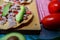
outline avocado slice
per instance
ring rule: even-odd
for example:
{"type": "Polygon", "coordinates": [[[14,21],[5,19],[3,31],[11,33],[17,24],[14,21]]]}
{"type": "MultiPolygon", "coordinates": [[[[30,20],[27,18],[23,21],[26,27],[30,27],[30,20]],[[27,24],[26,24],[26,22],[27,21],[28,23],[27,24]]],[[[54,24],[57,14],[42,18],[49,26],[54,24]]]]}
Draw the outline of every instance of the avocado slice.
{"type": "Polygon", "coordinates": [[[26,10],[24,6],[20,6],[20,10],[21,8],[20,12],[16,15],[16,20],[17,22],[21,22],[23,19],[24,15],[26,11],[26,10]]]}
{"type": "Polygon", "coordinates": [[[10,7],[12,3],[9,2],[3,9],[3,11],[2,16],[6,16],[8,13],[10,7]]]}
{"type": "Polygon", "coordinates": [[[24,36],[25,35],[23,35],[19,33],[11,33],[9,34],[8,34],[2,38],[0,40],[26,40],[24,36]]]}

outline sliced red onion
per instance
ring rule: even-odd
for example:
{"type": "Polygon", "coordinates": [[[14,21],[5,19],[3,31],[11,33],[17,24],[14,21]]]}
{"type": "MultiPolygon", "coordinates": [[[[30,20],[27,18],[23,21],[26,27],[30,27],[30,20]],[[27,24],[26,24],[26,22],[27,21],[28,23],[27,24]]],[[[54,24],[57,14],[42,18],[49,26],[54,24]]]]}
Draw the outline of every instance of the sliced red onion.
{"type": "Polygon", "coordinates": [[[1,25],[5,24],[7,19],[5,18],[7,17],[3,17],[2,16],[3,20],[0,20],[0,25],[1,25]]]}
{"type": "Polygon", "coordinates": [[[8,19],[9,27],[12,27],[16,25],[16,22],[12,19],[8,19]]]}
{"type": "Polygon", "coordinates": [[[0,18],[2,15],[3,14],[0,14],[0,18]]]}
{"type": "Polygon", "coordinates": [[[4,24],[1,20],[0,23],[0,25],[3,25],[4,24]]]}
{"type": "Polygon", "coordinates": [[[25,17],[27,17],[26,13],[24,16],[25,17]]]}
{"type": "Polygon", "coordinates": [[[24,18],[22,19],[27,20],[28,19],[26,14],[25,16],[24,14],[24,18]]]}

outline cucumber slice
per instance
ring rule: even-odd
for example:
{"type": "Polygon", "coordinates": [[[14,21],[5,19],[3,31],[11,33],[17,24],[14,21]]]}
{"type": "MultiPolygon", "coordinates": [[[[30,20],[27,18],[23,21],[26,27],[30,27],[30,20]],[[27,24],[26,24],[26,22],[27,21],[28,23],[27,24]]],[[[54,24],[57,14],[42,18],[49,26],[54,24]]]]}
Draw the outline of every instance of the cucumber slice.
{"type": "Polygon", "coordinates": [[[3,11],[2,16],[6,16],[8,14],[9,8],[10,7],[12,3],[9,2],[3,9],[3,11]]]}

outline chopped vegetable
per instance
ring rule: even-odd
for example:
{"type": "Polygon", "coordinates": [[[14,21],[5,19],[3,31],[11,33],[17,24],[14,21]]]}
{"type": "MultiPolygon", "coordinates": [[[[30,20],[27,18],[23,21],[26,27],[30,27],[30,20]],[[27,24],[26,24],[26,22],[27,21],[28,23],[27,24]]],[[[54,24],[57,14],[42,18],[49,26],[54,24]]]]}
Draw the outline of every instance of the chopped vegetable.
{"type": "Polygon", "coordinates": [[[13,12],[16,16],[18,13],[18,11],[13,11],[13,12]]]}
{"type": "Polygon", "coordinates": [[[2,14],[1,10],[0,13],[1,14],[2,14]]]}
{"type": "Polygon", "coordinates": [[[2,6],[0,6],[0,11],[2,8],[2,6]]]}
{"type": "Polygon", "coordinates": [[[26,14],[31,14],[31,11],[27,11],[26,14]]]}
{"type": "Polygon", "coordinates": [[[24,18],[22,19],[27,20],[28,19],[26,14],[25,16],[24,14],[24,18]]]}
{"type": "Polygon", "coordinates": [[[11,3],[8,3],[3,9],[3,11],[2,16],[6,16],[8,14],[9,8],[11,5],[11,3]]]}
{"type": "Polygon", "coordinates": [[[20,11],[16,16],[16,21],[18,22],[22,21],[24,16],[25,12],[26,11],[24,6],[20,6],[21,10],[20,11]]]}

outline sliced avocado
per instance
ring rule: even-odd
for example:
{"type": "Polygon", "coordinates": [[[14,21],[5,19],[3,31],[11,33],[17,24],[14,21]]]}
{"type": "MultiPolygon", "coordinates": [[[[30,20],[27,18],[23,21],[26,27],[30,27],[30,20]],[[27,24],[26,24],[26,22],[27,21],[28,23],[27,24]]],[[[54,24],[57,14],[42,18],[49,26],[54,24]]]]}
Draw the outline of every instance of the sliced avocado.
{"type": "Polygon", "coordinates": [[[3,11],[2,16],[6,16],[8,13],[10,7],[12,3],[9,2],[3,9],[3,11]]]}
{"type": "Polygon", "coordinates": [[[0,40],[26,40],[24,36],[22,34],[18,33],[12,33],[8,34],[1,39],[0,40]]]}
{"type": "Polygon", "coordinates": [[[20,12],[16,15],[16,20],[17,22],[21,22],[22,21],[26,10],[24,6],[20,6],[20,10],[21,8],[20,12]]]}

